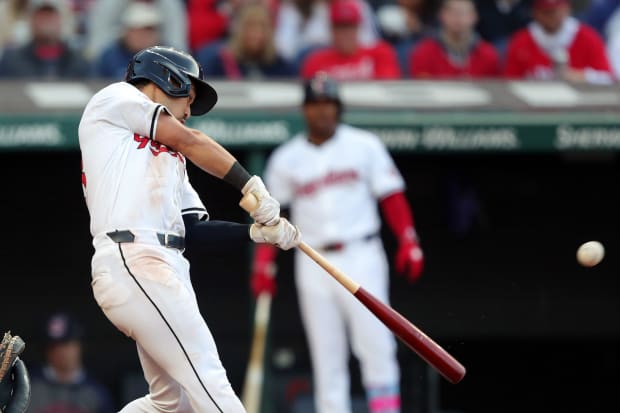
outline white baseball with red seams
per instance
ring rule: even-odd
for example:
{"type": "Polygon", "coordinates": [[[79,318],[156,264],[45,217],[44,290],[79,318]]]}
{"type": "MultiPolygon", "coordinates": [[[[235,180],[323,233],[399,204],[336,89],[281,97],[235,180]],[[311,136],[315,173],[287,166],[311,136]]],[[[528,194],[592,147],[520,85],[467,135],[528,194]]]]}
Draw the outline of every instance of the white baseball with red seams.
{"type": "MultiPolygon", "coordinates": [[[[405,183],[385,147],[375,134],[347,125],[339,124],[333,137],[318,145],[309,142],[304,134],[300,134],[274,151],[267,164],[264,176],[268,190],[284,206],[290,206],[292,222],[300,228],[306,242],[321,253],[335,266],[344,272],[383,302],[388,303],[388,283],[389,267],[379,234],[381,222],[377,200],[405,189],[405,183]],[[337,251],[322,251],[321,246],[340,242],[344,247],[337,251]]],[[[394,337],[385,326],[347,291],[306,255],[297,253],[295,259],[295,272],[300,308],[313,358],[313,372],[319,413],[350,413],[347,332],[349,327],[352,350],[360,361],[362,379],[366,388],[377,388],[397,385],[400,379],[394,337]]]]}
{"type": "Polygon", "coordinates": [[[121,412],[185,411],[240,413],[245,411],[230,384],[219,358],[213,338],[199,311],[189,274],[189,264],[180,250],[161,246],[156,233],[185,236],[182,213],[205,215],[207,211],[187,178],[185,157],[154,140],[157,120],[165,108],[151,100],[133,85],[124,82],[110,85],[95,94],[86,107],[79,126],[79,142],[82,156],[84,192],[91,220],[91,230],[95,252],[92,261],[92,285],[95,299],[109,320],[119,329],[136,341],[140,360],[151,393],[128,404],[121,412]],[[135,236],[135,242],[116,244],[106,233],[116,230],[130,230],[135,236]]]}
{"type": "Polygon", "coordinates": [[[589,267],[595,266],[601,262],[603,258],[605,253],[603,245],[597,241],[588,241],[580,246],[577,251],[577,260],[582,266],[589,267]]]}

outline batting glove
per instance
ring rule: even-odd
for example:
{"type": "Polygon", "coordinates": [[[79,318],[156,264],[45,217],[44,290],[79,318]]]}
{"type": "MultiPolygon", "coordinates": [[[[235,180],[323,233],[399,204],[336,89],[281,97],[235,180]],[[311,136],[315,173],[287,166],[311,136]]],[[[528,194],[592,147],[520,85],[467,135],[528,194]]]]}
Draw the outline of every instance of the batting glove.
{"type": "Polygon", "coordinates": [[[297,246],[298,246],[301,241],[301,233],[298,227],[294,226],[286,218],[280,218],[278,223],[272,226],[262,225],[257,223],[250,225],[250,237],[254,242],[261,243],[267,243],[272,244],[284,250],[288,250],[297,246]]]}
{"type": "Polygon", "coordinates": [[[406,275],[410,282],[416,282],[421,276],[424,264],[424,255],[417,241],[413,240],[406,240],[408,241],[401,242],[395,257],[395,265],[397,272],[406,275]]]}
{"type": "Polygon", "coordinates": [[[268,226],[273,226],[277,224],[280,219],[280,203],[272,197],[267,190],[262,180],[259,176],[254,175],[245,185],[242,189],[242,194],[252,193],[257,198],[258,202],[257,208],[250,212],[250,216],[258,223],[268,226]]]}

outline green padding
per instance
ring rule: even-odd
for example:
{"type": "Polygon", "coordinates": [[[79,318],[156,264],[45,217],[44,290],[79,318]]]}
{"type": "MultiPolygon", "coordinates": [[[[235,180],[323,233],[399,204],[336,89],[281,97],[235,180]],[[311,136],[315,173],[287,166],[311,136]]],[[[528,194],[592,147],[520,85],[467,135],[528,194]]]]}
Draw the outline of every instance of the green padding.
{"type": "MultiPolygon", "coordinates": [[[[355,126],[359,126],[376,132],[393,152],[447,153],[588,151],[615,151],[620,149],[620,116],[613,113],[519,113],[512,112],[466,113],[450,113],[370,112],[354,111],[346,114],[345,121],[355,126]]],[[[217,110],[207,116],[189,119],[189,126],[200,129],[227,147],[233,149],[271,148],[285,141],[304,128],[300,114],[269,112],[222,112],[217,110]]],[[[78,150],[77,129],[80,115],[73,113],[48,115],[0,115],[0,150],[78,150]]]]}

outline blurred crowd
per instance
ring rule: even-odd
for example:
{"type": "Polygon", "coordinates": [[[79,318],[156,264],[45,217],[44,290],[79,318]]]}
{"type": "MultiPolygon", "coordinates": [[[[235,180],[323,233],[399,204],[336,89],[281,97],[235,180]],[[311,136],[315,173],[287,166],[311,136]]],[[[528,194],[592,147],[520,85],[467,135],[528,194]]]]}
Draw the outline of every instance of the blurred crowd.
{"type": "Polygon", "coordinates": [[[576,2],[559,0],[132,0],[0,0],[0,77],[6,78],[69,79],[92,78],[122,79],[129,59],[137,50],[156,44],[168,45],[194,54],[210,78],[251,79],[310,77],[318,71],[326,71],[339,80],[430,78],[493,78],[556,79],[603,84],[620,80],[620,0],[595,0],[576,2]]]}

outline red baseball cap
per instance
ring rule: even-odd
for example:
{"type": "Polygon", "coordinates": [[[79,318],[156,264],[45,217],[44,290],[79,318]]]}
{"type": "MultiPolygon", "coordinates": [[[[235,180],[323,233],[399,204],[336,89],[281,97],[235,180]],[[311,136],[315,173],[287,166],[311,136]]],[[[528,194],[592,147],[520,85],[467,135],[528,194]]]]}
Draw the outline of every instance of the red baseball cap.
{"type": "Polygon", "coordinates": [[[332,0],[330,3],[330,15],[332,24],[343,24],[356,25],[360,23],[362,18],[361,12],[361,8],[357,0],[332,0]]]}
{"type": "Polygon", "coordinates": [[[533,8],[544,9],[548,9],[553,8],[564,5],[568,5],[570,1],[566,0],[535,0],[533,4],[533,8]]]}

